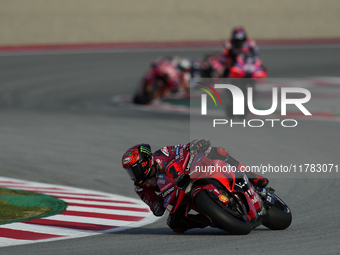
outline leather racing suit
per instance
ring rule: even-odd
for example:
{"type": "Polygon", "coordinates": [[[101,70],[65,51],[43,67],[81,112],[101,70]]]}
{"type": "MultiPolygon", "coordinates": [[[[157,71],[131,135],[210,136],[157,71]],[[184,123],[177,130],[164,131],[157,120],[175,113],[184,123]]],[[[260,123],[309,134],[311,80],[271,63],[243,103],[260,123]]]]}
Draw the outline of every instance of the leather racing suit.
{"type": "MultiPolygon", "coordinates": [[[[168,164],[175,160],[176,154],[176,150],[188,150],[192,144],[198,141],[194,140],[193,142],[184,145],[168,146],[162,148],[154,152],[153,154],[155,161],[157,171],[156,175],[148,179],[143,183],[139,183],[135,180],[135,191],[141,199],[144,202],[148,205],[155,216],[162,216],[166,210],[163,206],[163,199],[160,193],[160,189],[157,185],[157,174],[165,174],[168,164]]],[[[167,221],[168,226],[175,232],[183,232],[192,228],[203,228],[207,226],[209,222],[201,220],[200,215],[191,215],[191,219],[197,217],[196,221],[184,217],[185,213],[185,208],[179,208],[174,214],[170,214],[167,221]]],[[[230,156],[227,150],[226,150],[221,147],[211,147],[209,142],[201,139],[199,142],[204,141],[210,145],[203,149],[206,156],[211,159],[218,159],[226,161],[227,163],[240,169],[245,169],[244,165],[239,162],[230,156]]],[[[260,187],[264,187],[270,182],[266,178],[251,172],[245,172],[251,182],[255,185],[260,187]]]]}

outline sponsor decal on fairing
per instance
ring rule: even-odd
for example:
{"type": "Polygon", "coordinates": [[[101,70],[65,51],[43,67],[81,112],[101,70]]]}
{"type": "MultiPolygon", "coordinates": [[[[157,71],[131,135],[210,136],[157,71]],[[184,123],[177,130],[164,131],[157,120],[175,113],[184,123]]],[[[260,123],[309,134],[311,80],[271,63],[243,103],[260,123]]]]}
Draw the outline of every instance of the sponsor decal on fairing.
{"type": "Polygon", "coordinates": [[[167,157],[171,156],[170,155],[169,151],[167,147],[163,147],[162,149],[161,147],[161,152],[167,157]]]}

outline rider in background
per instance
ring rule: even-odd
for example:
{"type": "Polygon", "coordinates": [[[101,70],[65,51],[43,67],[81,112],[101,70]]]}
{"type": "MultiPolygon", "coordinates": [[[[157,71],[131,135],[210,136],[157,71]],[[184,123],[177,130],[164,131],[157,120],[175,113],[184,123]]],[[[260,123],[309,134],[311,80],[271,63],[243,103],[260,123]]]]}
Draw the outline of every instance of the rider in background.
{"type": "Polygon", "coordinates": [[[259,56],[258,48],[255,41],[247,36],[245,29],[241,26],[237,26],[232,29],[231,35],[231,39],[226,41],[224,45],[224,49],[221,55],[220,62],[225,66],[225,70],[223,76],[224,77],[229,77],[229,72],[230,68],[234,65],[240,56],[251,56],[253,59],[259,56]]]}
{"type": "MultiPolygon", "coordinates": [[[[240,170],[245,169],[244,165],[239,162],[230,156],[227,150],[221,147],[212,147],[209,141],[203,140],[198,141],[196,139],[188,144],[164,147],[152,153],[150,144],[139,144],[132,147],[125,152],[122,158],[122,166],[128,173],[135,186],[135,191],[144,202],[148,205],[155,216],[161,216],[165,213],[164,202],[157,184],[157,175],[166,173],[168,167],[175,159],[176,155],[176,151],[185,150],[197,154],[204,154],[211,159],[219,159],[224,161],[240,170]]],[[[179,208],[174,214],[170,214],[167,220],[167,224],[173,231],[182,233],[188,229],[197,228],[205,228],[209,223],[199,215],[189,215],[196,220],[192,220],[185,217],[185,208],[179,208]]],[[[245,172],[251,183],[260,188],[267,187],[269,180],[257,174],[250,172],[245,172]]],[[[177,178],[177,176],[172,177],[177,178]]]]}
{"type": "Polygon", "coordinates": [[[165,57],[156,60],[152,62],[152,67],[154,74],[164,79],[170,91],[174,93],[183,90],[189,90],[189,82],[191,75],[190,76],[191,68],[191,61],[185,58],[175,57],[165,57]]]}

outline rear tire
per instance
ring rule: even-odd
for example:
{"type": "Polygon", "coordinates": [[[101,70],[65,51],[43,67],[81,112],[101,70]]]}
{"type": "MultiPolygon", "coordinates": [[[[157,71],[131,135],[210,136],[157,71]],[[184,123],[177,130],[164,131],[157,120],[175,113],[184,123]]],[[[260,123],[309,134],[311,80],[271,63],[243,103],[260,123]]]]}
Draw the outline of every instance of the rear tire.
{"type": "Polygon", "coordinates": [[[139,94],[135,94],[137,95],[134,95],[133,99],[133,103],[136,104],[146,104],[146,103],[139,94]]]}
{"type": "Polygon", "coordinates": [[[219,205],[208,195],[206,191],[201,191],[194,197],[194,202],[204,214],[208,216],[218,227],[239,235],[244,235],[249,234],[252,229],[251,224],[242,221],[233,216],[226,211],[219,205]]]}
{"type": "Polygon", "coordinates": [[[273,230],[283,230],[289,227],[292,221],[292,215],[290,210],[288,206],[279,198],[275,195],[277,199],[276,199],[275,203],[271,208],[267,209],[268,217],[264,224],[263,225],[273,230]]]}

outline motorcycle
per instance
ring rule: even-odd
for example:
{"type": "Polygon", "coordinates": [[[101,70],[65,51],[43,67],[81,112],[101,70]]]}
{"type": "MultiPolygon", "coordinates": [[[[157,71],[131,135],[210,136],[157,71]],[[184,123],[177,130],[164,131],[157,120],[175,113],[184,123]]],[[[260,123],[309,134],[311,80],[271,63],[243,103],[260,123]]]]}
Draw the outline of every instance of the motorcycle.
{"type": "MultiPolygon", "coordinates": [[[[248,92],[248,88],[251,87],[254,91],[257,82],[262,82],[267,76],[267,72],[266,68],[262,65],[262,60],[257,57],[242,54],[238,56],[234,65],[230,68],[229,73],[229,77],[231,80],[231,84],[235,85],[241,89],[245,98],[247,98],[248,92]]],[[[227,98],[228,97],[226,110],[227,114],[230,118],[233,118],[233,98],[230,92],[228,90],[227,94],[227,98]]],[[[245,99],[244,103],[244,107],[245,111],[243,116],[238,116],[244,119],[249,111],[247,102],[245,99]]]]}
{"type": "Polygon", "coordinates": [[[249,181],[246,175],[238,169],[234,169],[224,161],[209,159],[203,155],[198,155],[185,151],[180,153],[176,153],[176,158],[167,168],[166,173],[157,175],[157,184],[164,200],[164,206],[172,215],[180,208],[185,206],[185,217],[189,219],[196,220],[201,217],[194,217],[189,214],[191,210],[196,211],[204,219],[201,221],[210,221],[209,226],[219,228],[235,234],[244,235],[250,233],[251,230],[261,225],[261,224],[273,230],[283,230],[290,226],[292,219],[291,211],[287,205],[274,193],[274,189],[268,188],[260,190],[251,183],[249,181]],[[212,171],[212,169],[219,169],[222,171],[212,171]]]}
{"type": "Polygon", "coordinates": [[[207,66],[205,76],[204,78],[211,78],[215,79],[223,77],[223,76],[225,69],[224,65],[222,64],[220,60],[221,58],[220,53],[217,53],[215,52],[210,54],[205,57],[205,61],[207,66]]]}
{"type": "Polygon", "coordinates": [[[166,97],[170,95],[175,94],[182,90],[183,91],[189,91],[189,86],[190,74],[189,70],[182,71],[178,66],[177,60],[167,59],[162,59],[151,64],[151,69],[147,71],[140,83],[136,92],[133,98],[133,102],[136,104],[149,104],[153,100],[159,98],[166,97]]]}
{"type": "Polygon", "coordinates": [[[210,67],[209,63],[203,60],[197,59],[193,59],[192,61],[191,74],[190,72],[191,78],[192,79],[198,81],[202,79],[203,78],[210,78],[210,72],[211,67],[210,67]]]}

